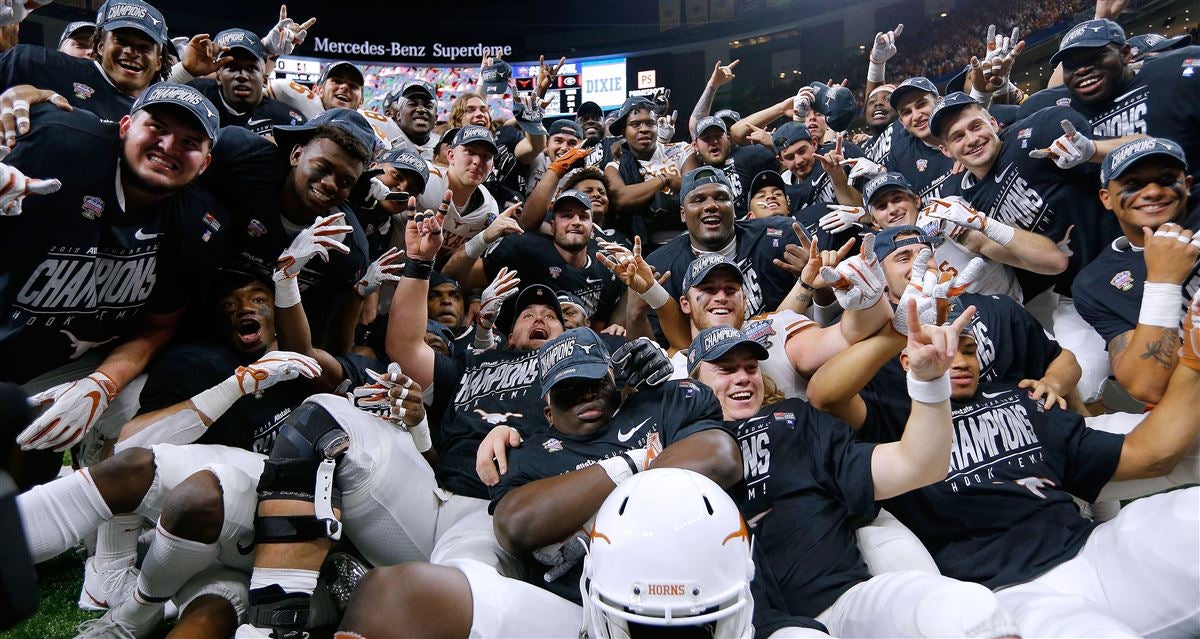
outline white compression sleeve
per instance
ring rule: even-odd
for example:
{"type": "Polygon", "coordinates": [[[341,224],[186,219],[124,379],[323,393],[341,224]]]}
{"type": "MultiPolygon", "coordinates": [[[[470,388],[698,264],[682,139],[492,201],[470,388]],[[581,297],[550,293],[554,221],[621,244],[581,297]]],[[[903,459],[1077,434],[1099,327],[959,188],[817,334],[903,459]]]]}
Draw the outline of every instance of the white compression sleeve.
{"type": "Polygon", "coordinates": [[[163,418],[144,428],[126,439],[119,441],[114,448],[114,452],[119,452],[131,448],[147,448],[153,444],[164,443],[179,445],[188,444],[196,441],[206,432],[207,428],[204,424],[199,413],[189,407],[163,418]]]}

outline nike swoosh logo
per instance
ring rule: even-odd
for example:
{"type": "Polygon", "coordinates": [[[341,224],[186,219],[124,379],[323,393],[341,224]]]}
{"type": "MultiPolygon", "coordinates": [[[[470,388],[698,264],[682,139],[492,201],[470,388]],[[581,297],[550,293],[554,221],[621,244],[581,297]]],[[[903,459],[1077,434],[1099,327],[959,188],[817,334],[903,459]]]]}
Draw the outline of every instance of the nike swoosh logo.
{"type": "Polygon", "coordinates": [[[1013,166],[1013,164],[1008,165],[1001,173],[996,176],[995,181],[997,183],[1001,183],[1007,173],[1013,166]]]}
{"type": "Polygon", "coordinates": [[[603,281],[603,278],[598,278],[594,279],[587,276],[586,281],[589,284],[599,283],[603,281]]]}
{"type": "Polygon", "coordinates": [[[156,233],[150,234],[143,232],[143,230],[139,228],[134,235],[135,239],[144,241],[147,240],[151,240],[157,238],[161,233],[156,233]]]}
{"type": "Polygon", "coordinates": [[[84,587],[83,591],[86,596],[96,605],[103,608],[109,608],[109,604],[106,600],[102,601],[96,598],[84,587]]]}
{"type": "Polygon", "coordinates": [[[260,119],[252,119],[247,122],[247,126],[256,126],[254,125],[270,122],[270,118],[264,118],[260,119]]]}
{"type": "Polygon", "coordinates": [[[985,398],[991,399],[1004,395],[1007,391],[999,391],[1001,392],[990,393],[986,392],[982,392],[981,395],[985,398]]]}
{"type": "Polygon", "coordinates": [[[631,438],[633,434],[642,428],[652,418],[647,418],[635,427],[627,431],[619,431],[617,437],[620,442],[626,442],[631,438]]]}
{"type": "Polygon", "coordinates": [[[1116,104],[1120,102],[1131,95],[1143,90],[1147,87],[1138,87],[1126,93],[1118,96],[1112,100],[1112,104],[1116,104]]]}

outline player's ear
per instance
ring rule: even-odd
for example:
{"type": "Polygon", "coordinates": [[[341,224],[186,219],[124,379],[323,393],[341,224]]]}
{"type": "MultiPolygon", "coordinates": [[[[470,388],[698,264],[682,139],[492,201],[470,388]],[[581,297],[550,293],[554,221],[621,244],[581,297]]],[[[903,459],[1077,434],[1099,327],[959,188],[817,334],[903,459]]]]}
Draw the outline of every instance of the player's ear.
{"type": "Polygon", "coordinates": [[[299,161],[303,149],[301,145],[297,144],[293,148],[289,157],[289,162],[292,167],[298,167],[299,161]]]}
{"type": "Polygon", "coordinates": [[[1185,175],[1185,189],[1190,192],[1192,184],[1193,184],[1194,180],[1193,176],[1189,174],[1190,175],[1185,175]]]}
{"type": "Polygon", "coordinates": [[[942,154],[946,157],[951,159],[955,159],[944,144],[939,143],[938,147],[942,154]]]}
{"type": "Polygon", "coordinates": [[[1121,46],[1119,50],[1121,58],[1124,64],[1130,64],[1132,57],[1132,50],[1130,44],[1126,44],[1121,46]]]}
{"type": "Polygon", "coordinates": [[[907,372],[909,369],[909,360],[907,352],[907,349],[906,349],[900,353],[900,363],[903,369],[907,372]]]}
{"type": "Polygon", "coordinates": [[[197,176],[202,175],[207,169],[211,163],[212,156],[210,152],[206,152],[204,159],[198,171],[197,176]]]}
{"type": "Polygon", "coordinates": [[[1112,211],[1114,209],[1109,202],[1109,191],[1106,187],[1099,189],[1098,196],[1101,202],[1105,209],[1112,211]]]}
{"type": "Polygon", "coordinates": [[[544,407],[544,415],[546,420],[549,425],[553,426],[554,423],[548,397],[547,396],[546,403],[544,407]]]}
{"type": "Polygon", "coordinates": [[[119,123],[119,135],[121,139],[125,139],[127,132],[131,125],[132,121],[132,116],[128,115],[124,115],[121,119],[119,123]]]}
{"type": "Polygon", "coordinates": [[[691,311],[691,305],[687,298],[686,293],[678,298],[678,302],[681,312],[685,315],[690,315],[691,311]]]}

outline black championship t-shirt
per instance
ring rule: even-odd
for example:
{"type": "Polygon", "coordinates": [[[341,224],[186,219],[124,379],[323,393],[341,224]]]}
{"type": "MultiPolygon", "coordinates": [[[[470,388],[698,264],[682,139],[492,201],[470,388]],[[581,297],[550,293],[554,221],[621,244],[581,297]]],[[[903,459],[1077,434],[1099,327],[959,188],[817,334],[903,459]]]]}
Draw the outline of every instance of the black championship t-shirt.
{"type": "MultiPolygon", "coordinates": [[[[1010,384],[982,385],[973,400],[952,403],[953,439],[949,472],[944,480],[881,503],[921,539],[945,576],[996,588],[1028,581],[1075,556],[1097,524],[1081,516],[1071,496],[1092,502],[1115,472],[1125,437],[1088,428],[1080,415],[1054,407],[1048,412],[1024,390],[1010,384]]],[[[859,434],[864,440],[882,443],[900,440],[906,418],[885,406],[868,401],[867,419],[859,434]]]]}
{"type": "Polygon", "coordinates": [[[1090,127],[1078,129],[1094,136],[1108,138],[1140,134],[1170,139],[1180,144],[1185,152],[1189,166],[1194,170],[1200,166],[1200,46],[1189,46],[1145,60],[1140,70],[1117,93],[1113,100],[1093,106],[1072,97],[1066,85],[1045,89],[1030,96],[1021,106],[1018,117],[1024,118],[1043,108],[1051,106],[1066,106],[1083,115],[1090,123],[1090,127]]]}
{"type": "Polygon", "coordinates": [[[735,424],[735,433],[742,451],[745,481],[731,491],[755,538],[757,571],[762,571],[762,584],[778,593],[770,599],[784,602],[787,615],[815,616],[830,606],[849,588],[871,577],[856,545],[854,530],[877,516],[871,462],[875,444],[856,442],[850,426],[798,399],[788,399],[760,410],[755,416],[735,424]]]}
{"type": "Polygon", "coordinates": [[[236,112],[224,99],[220,85],[215,79],[199,78],[187,83],[199,90],[217,107],[221,127],[235,126],[247,129],[259,136],[265,137],[273,134],[273,126],[278,125],[293,125],[302,124],[307,121],[303,115],[280,102],[264,96],[259,105],[246,112],[236,112]]]}
{"type": "Polygon", "coordinates": [[[897,121],[890,126],[892,132],[890,153],[882,164],[890,171],[899,172],[907,179],[924,203],[943,194],[943,186],[953,179],[952,171],[954,160],[944,155],[936,146],[932,147],[911,134],[897,121]]]}
{"type": "Polygon", "coordinates": [[[495,426],[503,424],[518,429],[525,440],[547,427],[544,412],[545,403],[540,394],[540,375],[538,370],[536,350],[516,351],[504,349],[492,349],[478,354],[468,351],[458,360],[437,354],[435,360],[434,384],[435,390],[431,411],[441,426],[432,433],[433,442],[441,457],[436,473],[440,485],[456,494],[483,499],[488,497],[488,491],[479,478],[475,469],[476,452],[483,439],[495,426]]]}
{"type": "Polygon", "coordinates": [[[96,61],[78,58],[40,46],[25,44],[18,45],[0,54],[0,91],[8,89],[15,85],[28,84],[44,90],[51,90],[66,98],[73,107],[90,111],[106,122],[116,122],[129,113],[135,99],[119,91],[110,81],[96,61]]]}
{"type": "Polygon", "coordinates": [[[879,164],[884,165],[891,153],[892,141],[897,128],[902,128],[898,121],[893,121],[880,133],[867,140],[862,146],[862,150],[867,158],[879,164]]]}
{"type": "MultiPolygon", "coordinates": [[[[793,219],[787,215],[734,222],[736,252],[733,258],[743,273],[744,281],[743,290],[746,300],[746,318],[777,308],[796,280],[786,271],[774,265],[773,259],[782,259],[786,245],[799,243],[792,228],[793,219]]],[[[672,240],[655,251],[646,258],[647,262],[660,273],[671,272],[671,277],[665,288],[672,297],[678,299],[683,293],[683,281],[688,266],[697,256],[691,245],[689,236],[685,234],[672,240]]]]}
{"type": "Polygon", "coordinates": [[[509,235],[490,247],[483,257],[483,265],[489,282],[495,278],[501,266],[517,272],[523,288],[535,284],[542,284],[558,292],[572,293],[580,297],[586,307],[585,311],[588,317],[607,322],[616,307],[625,288],[612,272],[592,257],[600,248],[593,240],[586,247],[587,261],[583,269],[568,265],[557,250],[551,237],[539,232],[509,235]]]}
{"type": "Polygon", "coordinates": [[[1099,164],[1085,163],[1068,170],[1059,169],[1051,160],[1028,157],[1031,150],[1048,147],[1063,134],[1061,120],[1070,120],[1078,130],[1087,131],[1088,123],[1079,113],[1063,107],[1051,107],[1040,111],[1006,128],[999,136],[1003,146],[987,175],[977,181],[968,171],[955,185],[973,206],[991,218],[1019,228],[1043,235],[1058,243],[1069,233],[1069,265],[1067,271],[1057,276],[1036,275],[1025,271],[1017,271],[1025,299],[1031,299],[1053,283],[1057,292],[1069,296],[1071,283],[1083,265],[1095,258],[1120,232],[1113,215],[1103,209],[1097,196],[1099,164]]]}
{"type": "MultiPolygon", "coordinates": [[[[257,273],[270,281],[278,258],[302,229],[288,230],[282,215],[281,195],[291,168],[285,152],[266,140],[241,127],[229,127],[221,130],[213,150],[213,160],[205,176],[205,183],[228,203],[234,214],[232,226],[236,255],[233,261],[235,267],[257,273]]],[[[318,255],[310,260],[298,276],[304,307],[314,331],[314,344],[324,340],[323,329],[337,306],[335,300],[351,288],[365,272],[368,262],[366,237],[349,205],[344,203],[326,213],[344,212],[345,216],[341,223],[354,229],[341,241],[351,250],[347,255],[330,249],[328,263],[318,255]]]]}
{"type": "MultiPolygon", "coordinates": [[[[589,436],[570,436],[549,427],[530,437],[518,448],[509,450],[508,470],[497,487],[492,489],[490,511],[494,510],[508,492],[530,482],[586,468],[604,459],[632,450],[644,448],[651,433],[655,433],[664,448],[697,432],[723,427],[720,405],[712,391],[702,384],[689,380],[672,380],[654,390],[637,392],[630,395],[603,431],[589,436]]],[[[579,586],[582,566],[578,565],[557,580],[547,583],[542,577],[548,568],[532,561],[526,580],[577,604],[581,603],[579,586]]]]}
{"type": "MultiPolygon", "coordinates": [[[[1076,310],[1107,342],[1136,327],[1141,308],[1143,290],[1147,272],[1142,250],[1131,245],[1125,235],[1116,239],[1091,263],[1084,267],[1075,281],[1072,290],[1076,310]]],[[[1182,287],[1181,305],[1185,312],[1191,298],[1200,286],[1200,264],[1196,264],[1182,287]]],[[[1182,223],[1183,228],[1196,230],[1200,225],[1200,208],[1195,208],[1182,223]]]]}
{"type": "Polygon", "coordinates": [[[148,210],[134,214],[123,211],[124,197],[118,191],[120,141],[115,125],[102,123],[95,114],[82,110],[65,112],[46,104],[32,107],[32,128],[4,161],[33,178],[59,178],[63,187],[53,194],[26,196],[21,215],[0,218],[0,380],[22,382],[82,356],[94,347],[112,347],[132,334],[146,313],[162,314],[182,310],[195,288],[230,255],[229,213],[208,193],[192,185],[148,210]]]}

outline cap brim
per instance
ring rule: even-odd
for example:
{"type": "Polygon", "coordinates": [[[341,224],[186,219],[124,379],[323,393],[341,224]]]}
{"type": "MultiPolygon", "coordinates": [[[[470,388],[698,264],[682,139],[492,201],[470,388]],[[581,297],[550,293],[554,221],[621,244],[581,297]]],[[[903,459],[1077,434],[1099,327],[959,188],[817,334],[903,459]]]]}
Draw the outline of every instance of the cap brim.
{"type": "Polygon", "coordinates": [[[1186,171],[1187,165],[1185,161],[1168,152],[1156,150],[1144,153],[1128,160],[1114,168],[1111,174],[1105,176],[1106,182],[1119,178],[1132,167],[1146,159],[1154,157],[1168,158],[1174,162],[1186,171]]]}
{"type": "Polygon", "coordinates": [[[911,85],[898,87],[894,90],[889,98],[889,102],[893,109],[898,109],[897,105],[901,97],[911,92],[916,91],[933,94],[933,93],[926,89],[916,86],[911,85]]]}
{"type": "Polygon", "coordinates": [[[944,107],[930,117],[928,126],[930,133],[935,137],[940,138],[940,129],[944,125],[948,118],[965,108],[972,105],[978,105],[978,102],[965,102],[960,104],[954,104],[944,107]]]}
{"type": "Polygon", "coordinates": [[[145,34],[161,46],[165,43],[165,39],[162,35],[151,30],[143,24],[139,22],[131,20],[115,20],[105,24],[101,27],[106,31],[113,31],[118,29],[129,28],[137,30],[145,34]]]}
{"type": "Polygon", "coordinates": [[[198,125],[201,130],[204,131],[210,140],[215,140],[219,130],[219,124],[207,121],[188,108],[181,104],[170,102],[158,102],[142,105],[139,110],[167,107],[173,108],[177,112],[185,115],[198,125]]]}
{"type": "Polygon", "coordinates": [[[610,370],[610,364],[601,362],[576,364],[554,374],[550,378],[542,381],[542,396],[545,397],[555,385],[570,379],[581,379],[598,380],[604,378],[610,370]]]}
{"type": "Polygon", "coordinates": [[[719,128],[723,133],[728,133],[728,128],[716,123],[711,123],[706,126],[702,128],[698,128],[696,132],[697,136],[710,129],[715,128],[719,128]]]}
{"type": "Polygon", "coordinates": [[[700,361],[711,362],[721,359],[732,350],[741,346],[745,346],[750,348],[755,358],[759,360],[765,360],[769,358],[769,353],[765,347],[756,341],[748,338],[742,339],[721,344],[709,351],[700,361]]]}
{"type": "Polygon", "coordinates": [[[257,50],[247,46],[238,44],[227,47],[230,52],[236,49],[244,51],[250,54],[261,61],[266,59],[265,51],[257,50]]]}
{"type": "Polygon", "coordinates": [[[360,85],[365,85],[365,78],[361,70],[354,64],[347,62],[335,63],[327,69],[321,77],[322,83],[329,78],[333,73],[340,69],[346,69],[352,71],[357,78],[360,85]]]}
{"type": "Polygon", "coordinates": [[[786,190],[786,184],[780,175],[776,174],[774,175],[756,176],[751,183],[749,193],[751,197],[765,186],[773,186],[782,190],[786,190]]]}
{"type": "Polygon", "coordinates": [[[1049,60],[1051,67],[1057,67],[1065,55],[1071,51],[1076,49],[1095,48],[1099,48],[1104,47],[1110,44],[1117,44],[1111,40],[1095,41],[1080,40],[1054,53],[1049,60]]]}
{"type": "Polygon", "coordinates": [[[499,95],[507,93],[510,93],[508,82],[485,82],[483,85],[485,93],[493,95],[499,95]]]}
{"type": "Polygon", "coordinates": [[[316,127],[306,123],[298,125],[277,125],[273,127],[273,136],[277,147],[286,152],[290,152],[293,147],[305,144],[311,138],[315,131],[316,127]]]}
{"type": "Polygon", "coordinates": [[[490,148],[494,154],[499,152],[498,146],[493,142],[483,139],[476,139],[460,144],[453,144],[451,148],[456,148],[459,146],[464,146],[474,144],[481,144],[490,148]]]}

